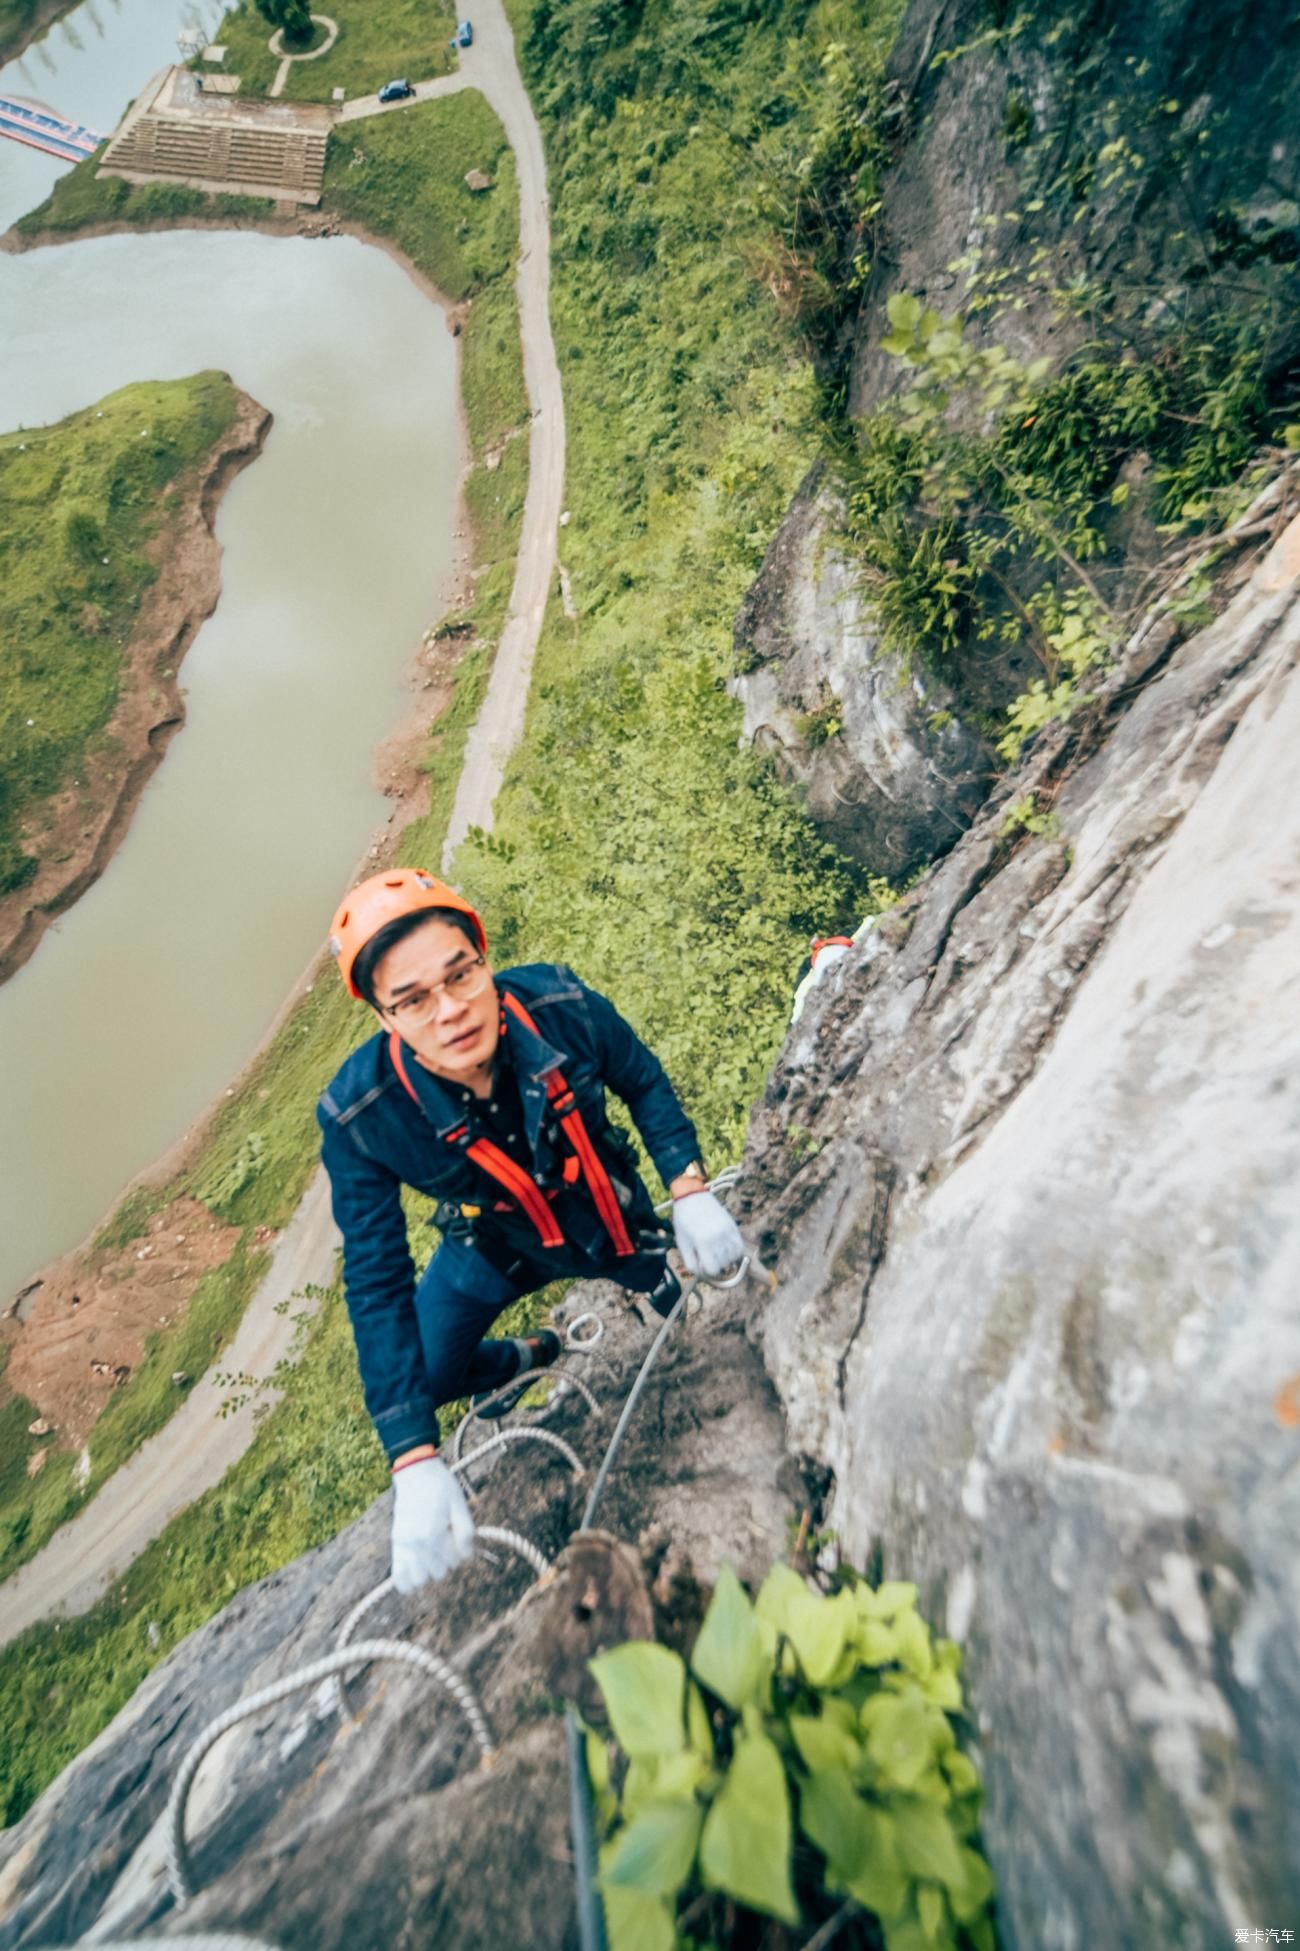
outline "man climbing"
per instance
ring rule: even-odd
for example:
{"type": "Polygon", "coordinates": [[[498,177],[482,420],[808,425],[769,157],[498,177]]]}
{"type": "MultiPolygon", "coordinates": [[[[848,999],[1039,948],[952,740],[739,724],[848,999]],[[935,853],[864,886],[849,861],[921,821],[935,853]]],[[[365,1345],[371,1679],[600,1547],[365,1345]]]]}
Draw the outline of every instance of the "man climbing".
{"type": "Polygon", "coordinates": [[[459,894],[421,870],[393,869],[353,888],[334,916],[330,940],[347,990],[374,1010],[380,1031],[344,1062],[317,1107],[336,1220],[343,1237],[345,1283],[365,1397],[393,1471],[392,1573],[397,1590],[409,1591],[462,1563],[472,1548],[473,1524],[460,1484],[437,1455],[439,1404],[492,1390],[555,1361],[562,1344],[550,1329],[526,1339],[485,1339],[497,1314],[557,1277],[611,1277],[667,1314],[681,1290],[665,1256],[674,1239],[688,1270],[714,1276],[741,1259],[744,1250],[735,1222],[709,1190],[695,1134],[659,1062],[610,1003],[561,965],[529,965],[493,974],[481,918],[459,894]],[[436,1198],[442,1241],[417,1285],[400,1197],[403,1184],[436,1198]],[[632,1141],[606,1118],[605,1088],[623,1100],[673,1201],[670,1239],[637,1172],[632,1141]]]}

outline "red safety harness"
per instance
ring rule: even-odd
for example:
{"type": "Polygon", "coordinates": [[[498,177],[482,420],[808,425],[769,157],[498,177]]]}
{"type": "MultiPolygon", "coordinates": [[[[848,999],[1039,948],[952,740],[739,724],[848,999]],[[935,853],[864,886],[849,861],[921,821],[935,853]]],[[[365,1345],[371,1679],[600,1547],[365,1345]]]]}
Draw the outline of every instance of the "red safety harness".
{"type": "MultiPolygon", "coordinates": [[[[573,1094],[558,1067],[548,1073],[544,1079],[552,1112],[557,1116],[572,1150],[563,1167],[565,1184],[574,1185],[582,1178],[619,1258],[634,1254],[636,1250],[628,1233],[611,1179],[591,1140],[573,1094]]],[[[562,1247],[565,1239],[549,1202],[556,1194],[547,1194],[525,1170],[490,1140],[481,1137],[470,1142],[467,1122],[444,1134],[448,1143],[463,1151],[496,1181],[532,1222],[544,1247],[562,1247]]],[[[389,1037],[389,1053],[397,1074],[408,1095],[419,1106],[420,1101],[407,1071],[402,1041],[395,1031],[389,1037]]],[[[541,1035],[528,1010],[509,991],[501,990],[503,1032],[505,1010],[536,1035],[541,1035]]]]}

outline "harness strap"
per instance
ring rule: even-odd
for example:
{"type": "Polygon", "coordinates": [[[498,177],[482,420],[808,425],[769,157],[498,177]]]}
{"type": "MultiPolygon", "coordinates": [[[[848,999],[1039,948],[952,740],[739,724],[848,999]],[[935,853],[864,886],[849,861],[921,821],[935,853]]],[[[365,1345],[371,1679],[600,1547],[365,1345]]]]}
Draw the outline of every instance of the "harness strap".
{"type": "MultiPolygon", "coordinates": [[[[467,1144],[468,1126],[462,1123],[446,1134],[448,1143],[458,1146],[506,1190],[523,1210],[534,1225],[544,1246],[557,1247],[563,1245],[563,1235],[544,1195],[533,1179],[513,1160],[490,1140],[482,1138],[467,1144]]],[[[413,1102],[419,1105],[419,1100],[407,1070],[401,1039],[394,1031],[389,1038],[389,1053],[400,1081],[413,1102]]]]}
{"type": "MultiPolygon", "coordinates": [[[[635,1247],[628,1234],[619,1203],[607,1171],[593,1144],[569,1086],[558,1068],[547,1074],[545,1081],[548,1097],[572,1146],[588,1190],[618,1256],[625,1257],[635,1254],[635,1247]]],[[[524,1005],[509,991],[501,990],[504,1007],[535,1035],[541,1035],[534,1021],[524,1005]]]]}
{"type": "MultiPolygon", "coordinates": [[[[558,1068],[547,1075],[545,1081],[548,1097],[573,1148],[573,1157],[563,1161],[564,1183],[574,1185],[581,1175],[619,1258],[635,1254],[610,1178],[593,1145],[572,1093],[558,1068]]],[[[536,1228],[543,1246],[557,1248],[565,1240],[545,1195],[528,1173],[486,1137],[465,1145],[468,1129],[464,1123],[447,1134],[447,1142],[459,1146],[512,1196],[536,1228]]],[[[402,1041],[396,1032],[389,1033],[389,1053],[396,1072],[409,1097],[419,1106],[418,1096],[407,1071],[402,1041]]],[[[530,1014],[514,996],[502,990],[503,1005],[534,1034],[540,1034],[530,1014]]]]}

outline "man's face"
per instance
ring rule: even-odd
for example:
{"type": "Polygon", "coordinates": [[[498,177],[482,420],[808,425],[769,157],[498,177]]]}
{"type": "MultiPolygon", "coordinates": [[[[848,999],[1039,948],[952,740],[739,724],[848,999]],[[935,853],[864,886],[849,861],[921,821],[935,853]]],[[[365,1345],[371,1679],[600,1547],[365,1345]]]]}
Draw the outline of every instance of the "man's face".
{"type": "Polygon", "coordinates": [[[402,939],[381,958],[374,973],[374,994],[384,1023],[396,1031],[426,1067],[453,1080],[468,1081],[468,1074],[491,1062],[498,1042],[499,1004],[494,984],[474,945],[455,926],[434,917],[402,939]]]}

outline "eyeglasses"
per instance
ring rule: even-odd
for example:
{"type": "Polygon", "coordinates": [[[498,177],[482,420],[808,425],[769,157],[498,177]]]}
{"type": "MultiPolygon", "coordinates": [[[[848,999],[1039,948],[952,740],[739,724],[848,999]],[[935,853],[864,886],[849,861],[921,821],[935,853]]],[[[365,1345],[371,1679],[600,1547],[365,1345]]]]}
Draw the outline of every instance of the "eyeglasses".
{"type": "Polygon", "coordinates": [[[416,1030],[431,1021],[436,1014],[444,992],[461,1001],[469,1001],[482,992],[491,979],[484,954],[480,952],[454,969],[441,981],[411,992],[389,1005],[381,1005],[381,1010],[407,1028],[416,1030]]]}

